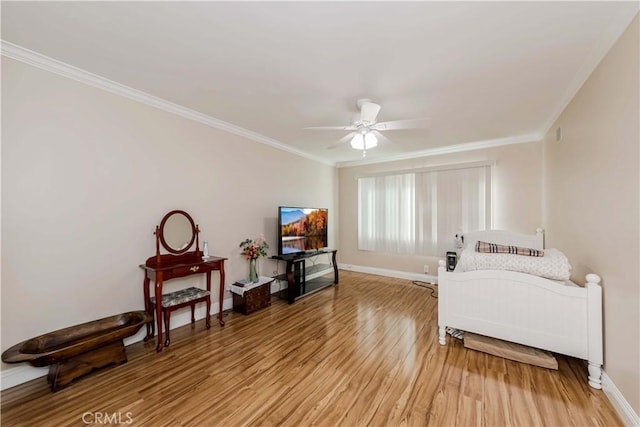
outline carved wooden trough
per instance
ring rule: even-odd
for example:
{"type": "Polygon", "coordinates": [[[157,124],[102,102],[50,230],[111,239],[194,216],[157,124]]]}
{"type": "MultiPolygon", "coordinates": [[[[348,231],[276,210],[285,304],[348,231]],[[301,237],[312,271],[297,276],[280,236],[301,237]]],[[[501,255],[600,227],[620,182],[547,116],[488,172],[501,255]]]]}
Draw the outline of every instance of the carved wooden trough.
{"type": "Polygon", "coordinates": [[[112,364],[118,365],[127,362],[127,357],[123,339],[136,333],[144,325],[154,319],[144,311],[133,311],[54,331],[22,342],[6,350],[2,355],[2,361],[8,363],[27,362],[34,366],[39,367],[51,365],[47,379],[51,384],[51,390],[55,392],[71,383],[76,378],[97,369],[112,364]]]}

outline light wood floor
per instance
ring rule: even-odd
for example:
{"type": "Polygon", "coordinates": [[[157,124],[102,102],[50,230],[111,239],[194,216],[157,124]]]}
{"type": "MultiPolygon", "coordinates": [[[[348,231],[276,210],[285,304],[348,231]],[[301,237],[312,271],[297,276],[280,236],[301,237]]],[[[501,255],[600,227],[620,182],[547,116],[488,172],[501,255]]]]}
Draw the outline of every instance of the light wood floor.
{"type": "Polygon", "coordinates": [[[291,305],[275,299],[271,307],[247,316],[228,312],[224,329],[214,322],[207,332],[202,321],[173,331],[171,346],[158,355],[153,343],[128,346],[129,363],[95,372],[52,395],[44,377],[2,392],[2,426],[81,425],[84,413],[119,414],[121,422],[133,421],[130,425],[193,425],[382,426],[507,426],[609,426],[622,425],[602,391],[587,387],[585,367],[581,361],[559,356],[559,372],[502,359],[464,348],[459,341],[449,337],[447,347],[437,344],[437,300],[429,296],[430,291],[405,280],[341,271],[341,283],[304,298],[291,305]]]}

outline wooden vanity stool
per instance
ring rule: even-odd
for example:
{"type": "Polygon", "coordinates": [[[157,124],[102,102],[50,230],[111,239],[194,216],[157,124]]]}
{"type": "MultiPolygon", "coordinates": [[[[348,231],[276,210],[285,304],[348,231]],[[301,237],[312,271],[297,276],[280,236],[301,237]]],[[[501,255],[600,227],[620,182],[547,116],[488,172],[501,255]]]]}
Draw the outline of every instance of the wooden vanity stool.
{"type": "MultiPolygon", "coordinates": [[[[165,339],[164,346],[167,347],[170,345],[170,317],[172,311],[188,306],[191,306],[191,324],[195,324],[195,306],[197,303],[206,302],[206,328],[210,330],[210,310],[211,306],[210,295],[211,291],[195,287],[191,287],[162,295],[161,304],[161,308],[164,319],[165,339]]],[[[154,295],[150,300],[153,312],[155,310],[156,299],[154,295]]],[[[160,342],[161,339],[161,332],[159,329],[158,333],[160,342]]],[[[154,334],[153,329],[153,321],[152,324],[152,335],[154,334]]]]}

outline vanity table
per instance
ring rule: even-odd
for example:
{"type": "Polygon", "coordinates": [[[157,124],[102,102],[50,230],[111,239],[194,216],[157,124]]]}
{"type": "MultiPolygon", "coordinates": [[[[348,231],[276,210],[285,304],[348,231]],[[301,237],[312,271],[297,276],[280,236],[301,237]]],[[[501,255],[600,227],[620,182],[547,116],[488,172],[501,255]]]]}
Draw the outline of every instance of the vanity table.
{"type": "MultiPolygon", "coordinates": [[[[152,322],[147,325],[147,334],[144,340],[145,342],[154,336],[154,328],[157,324],[158,336],[156,351],[160,352],[163,347],[162,335],[163,313],[163,308],[161,303],[152,304],[149,286],[152,280],[155,282],[154,293],[156,303],[162,301],[164,281],[176,278],[199,274],[206,274],[206,289],[210,294],[212,271],[218,271],[220,276],[219,309],[219,322],[221,326],[226,325],[222,318],[225,283],[224,262],[226,258],[211,256],[207,256],[200,251],[198,235],[200,230],[191,217],[184,211],[176,210],[166,214],[160,225],[156,227],[156,255],[147,259],[145,263],[139,266],[145,271],[143,286],[145,307],[146,312],[153,315],[152,307],[155,307],[155,326],[152,322]],[[160,254],[161,245],[169,254],[160,254]],[[195,250],[189,251],[195,243],[195,250]]],[[[192,314],[195,303],[203,301],[201,297],[193,301],[179,301],[180,305],[192,305],[192,314]]],[[[210,302],[207,298],[207,320],[210,312],[210,302]]],[[[167,331],[170,325],[166,325],[167,331]]]]}

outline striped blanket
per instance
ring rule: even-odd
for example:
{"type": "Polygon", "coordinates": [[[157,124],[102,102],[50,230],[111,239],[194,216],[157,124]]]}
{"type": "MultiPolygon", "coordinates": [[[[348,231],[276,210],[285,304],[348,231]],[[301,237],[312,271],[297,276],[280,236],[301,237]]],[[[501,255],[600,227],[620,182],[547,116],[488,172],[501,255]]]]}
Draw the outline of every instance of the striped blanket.
{"type": "Polygon", "coordinates": [[[512,254],[529,256],[540,257],[544,257],[544,251],[535,249],[504,245],[479,241],[477,241],[475,248],[476,252],[483,253],[497,253],[512,254]]]}

